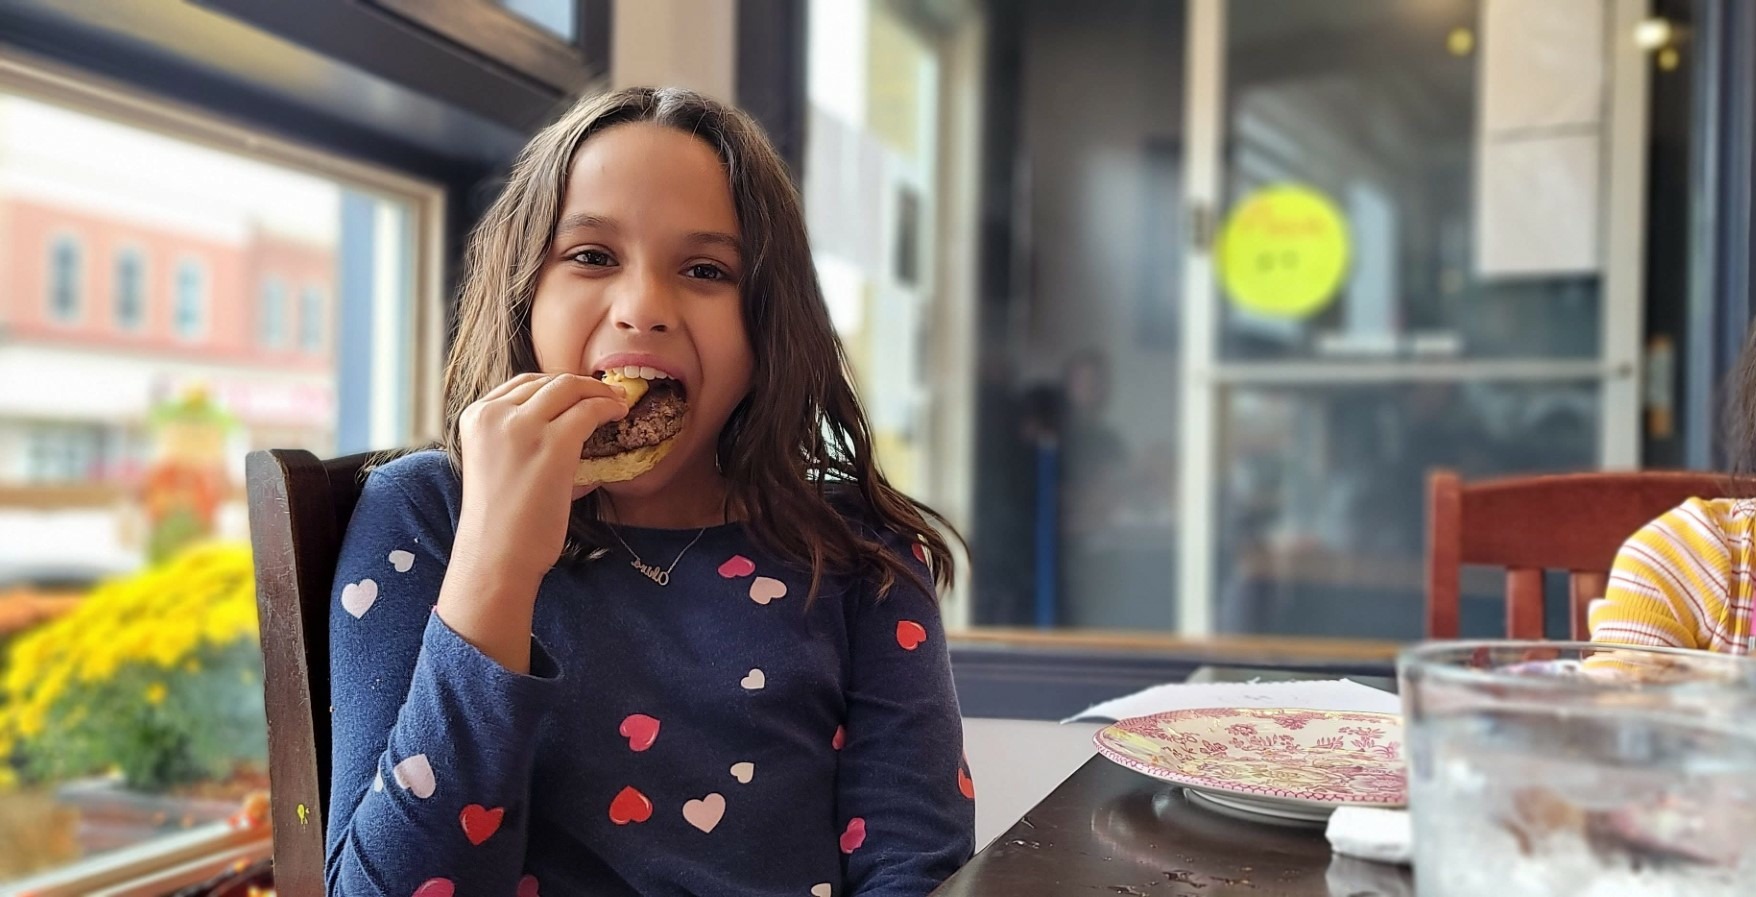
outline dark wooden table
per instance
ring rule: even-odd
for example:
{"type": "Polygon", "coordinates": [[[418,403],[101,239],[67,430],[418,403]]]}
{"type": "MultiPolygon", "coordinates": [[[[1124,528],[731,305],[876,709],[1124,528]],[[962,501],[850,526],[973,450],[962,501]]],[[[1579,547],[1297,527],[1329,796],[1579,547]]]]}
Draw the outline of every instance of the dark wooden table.
{"type": "Polygon", "coordinates": [[[1408,897],[1414,893],[1408,869],[1332,855],[1320,825],[1285,826],[1233,817],[1190,803],[1181,790],[1094,756],[1024,817],[935,892],[936,897],[1033,897],[1040,895],[1120,894],[1151,897],[1408,897]]]}

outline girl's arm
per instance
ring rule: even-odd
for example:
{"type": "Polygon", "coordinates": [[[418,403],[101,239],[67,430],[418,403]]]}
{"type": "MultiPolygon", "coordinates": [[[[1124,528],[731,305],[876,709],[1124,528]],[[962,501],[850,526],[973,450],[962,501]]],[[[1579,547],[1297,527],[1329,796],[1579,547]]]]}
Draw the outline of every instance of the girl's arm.
{"type": "MultiPolygon", "coordinates": [[[[920,897],[929,893],[968,860],[973,849],[974,787],[964,761],[961,717],[952,682],[948,649],[935,596],[901,579],[881,601],[865,594],[850,616],[851,679],[848,686],[844,744],[838,764],[837,828],[844,857],[844,878],[847,897],[920,897]]],[[[891,548],[912,561],[910,542],[893,538],[891,548]]],[[[930,582],[924,564],[916,568],[930,582]]]]}
{"type": "Polygon", "coordinates": [[[1696,649],[1712,648],[1731,635],[1730,631],[1718,632],[1730,606],[1731,554],[1723,516],[1713,504],[1695,498],[1643,527],[1627,541],[1616,557],[1604,599],[1594,602],[1588,616],[1593,641],[1644,646],[1663,646],[1696,649]]]}
{"type": "Polygon", "coordinates": [[[443,456],[428,454],[403,459],[374,474],[366,484],[343,543],[330,609],[333,770],[327,834],[326,876],[330,895],[513,894],[524,874],[535,729],[560,672],[538,644],[530,645],[530,675],[514,674],[459,637],[432,611],[446,577],[455,529],[441,478],[453,476],[443,456]]]}

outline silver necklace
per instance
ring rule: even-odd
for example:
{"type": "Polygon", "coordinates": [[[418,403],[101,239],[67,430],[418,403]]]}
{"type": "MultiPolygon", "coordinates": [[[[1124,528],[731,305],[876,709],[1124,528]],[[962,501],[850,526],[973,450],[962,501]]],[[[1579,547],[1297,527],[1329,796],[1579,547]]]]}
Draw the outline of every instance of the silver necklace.
{"type": "Polygon", "coordinates": [[[616,528],[611,527],[612,533],[632,557],[631,566],[656,584],[662,587],[668,585],[671,572],[703,535],[708,527],[704,526],[668,567],[661,569],[655,566],[646,564],[624,539],[616,528]]]}

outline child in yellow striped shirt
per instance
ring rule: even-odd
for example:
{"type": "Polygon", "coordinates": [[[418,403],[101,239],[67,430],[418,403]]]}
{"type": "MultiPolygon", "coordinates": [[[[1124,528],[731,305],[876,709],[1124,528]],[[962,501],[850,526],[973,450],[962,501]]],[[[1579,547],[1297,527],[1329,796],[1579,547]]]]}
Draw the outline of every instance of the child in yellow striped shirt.
{"type": "Polygon", "coordinates": [[[1588,616],[1593,641],[1645,646],[1667,646],[1742,655],[1756,653],[1756,641],[1752,635],[1753,586],[1752,581],[1753,537],[1756,533],[1756,499],[1707,499],[1693,498],[1642,528],[1625,543],[1614,562],[1605,597],[1593,603],[1588,616]]]}

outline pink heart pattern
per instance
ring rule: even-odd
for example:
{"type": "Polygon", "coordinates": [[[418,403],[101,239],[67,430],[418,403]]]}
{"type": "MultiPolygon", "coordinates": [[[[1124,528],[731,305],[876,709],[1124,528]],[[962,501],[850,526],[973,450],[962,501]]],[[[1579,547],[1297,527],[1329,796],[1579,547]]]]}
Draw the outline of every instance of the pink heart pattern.
{"type": "Polygon", "coordinates": [[[766,606],[772,601],[786,596],[788,590],[786,585],[779,580],[764,576],[756,578],[752,583],[749,592],[749,597],[757,604],[766,606]]]}
{"type": "Polygon", "coordinates": [[[413,892],[412,897],[454,897],[455,891],[455,885],[451,880],[443,878],[434,878],[426,881],[413,892]]]}

